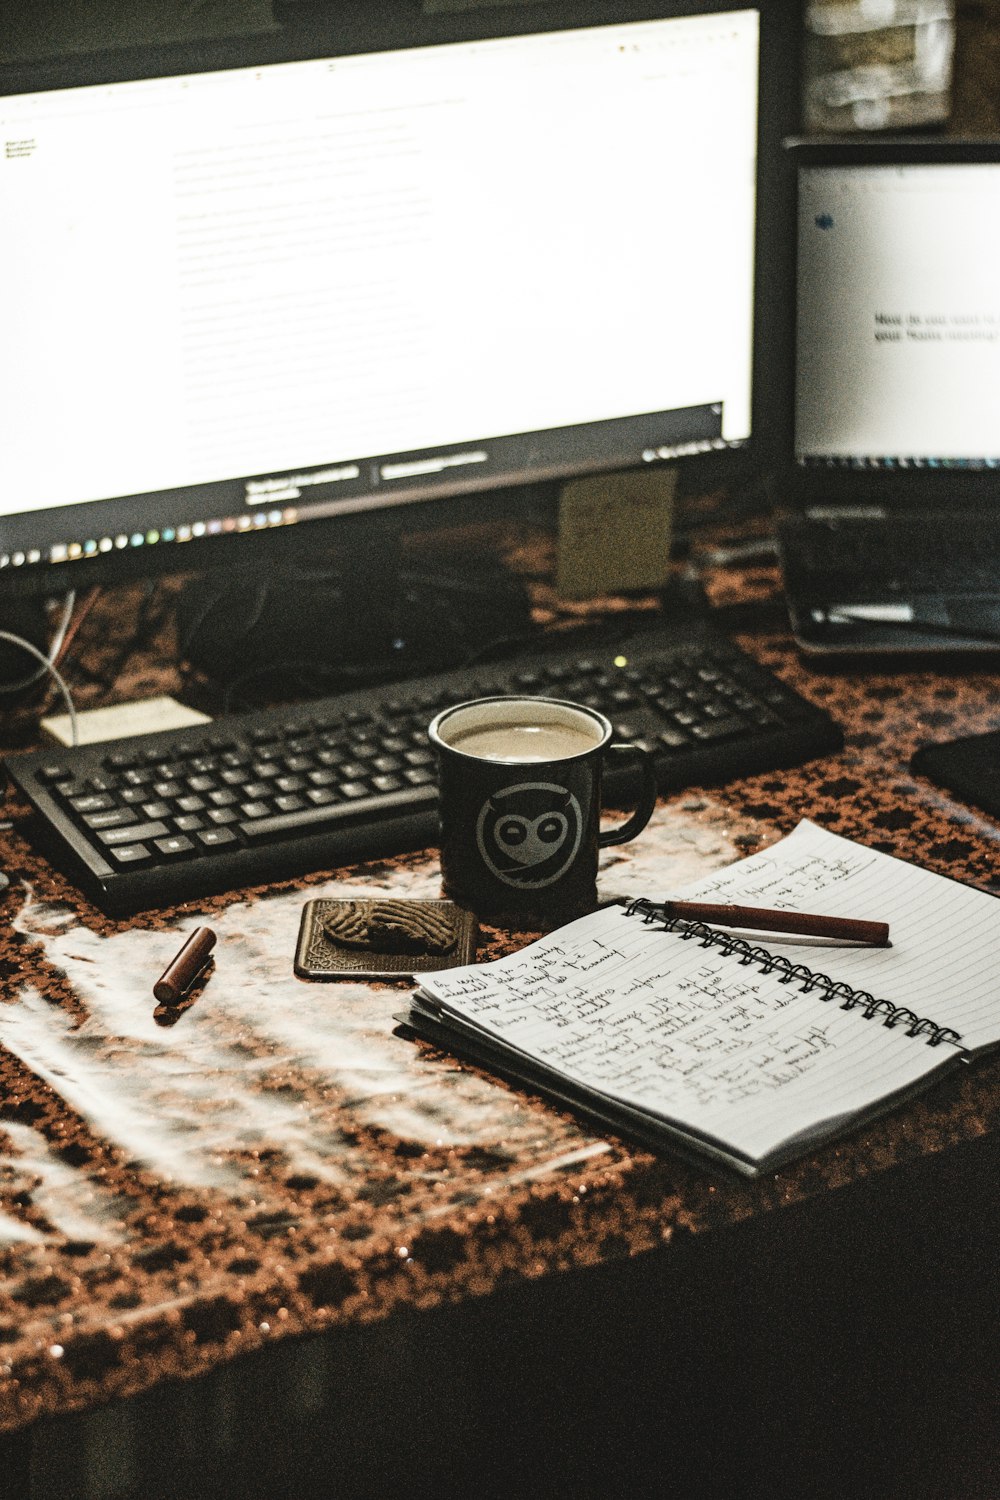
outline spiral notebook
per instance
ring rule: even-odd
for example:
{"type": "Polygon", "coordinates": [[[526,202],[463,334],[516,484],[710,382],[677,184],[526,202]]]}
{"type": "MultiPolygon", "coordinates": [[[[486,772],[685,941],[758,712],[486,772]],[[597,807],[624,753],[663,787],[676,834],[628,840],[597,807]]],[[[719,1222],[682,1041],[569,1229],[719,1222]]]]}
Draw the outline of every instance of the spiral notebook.
{"type": "Polygon", "coordinates": [[[769,1171],[895,1106],[975,1054],[1000,1043],[1000,997],[994,957],[1000,946],[1000,903],[997,899],[804,822],[782,842],[671,896],[883,920],[890,924],[891,947],[873,948],[777,935],[765,940],[666,917],[662,903],[648,897],[601,909],[500,960],[422,976],[404,1023],[411,1031],[531,1087],[632,1139],[724,1163],[751,1177],[769,1171]]]}

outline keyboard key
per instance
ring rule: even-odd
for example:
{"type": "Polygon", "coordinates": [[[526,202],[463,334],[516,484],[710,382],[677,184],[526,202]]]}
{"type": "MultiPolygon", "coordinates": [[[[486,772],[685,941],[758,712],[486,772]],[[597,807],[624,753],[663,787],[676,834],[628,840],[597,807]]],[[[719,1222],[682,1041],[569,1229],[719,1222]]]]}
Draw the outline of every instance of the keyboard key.
{"type": "Polygon", "coordinates": [[[382,792],[389,792],[399,790],[404,784],[401,778],[394,774],[378,774],[372,778],[372,784],[375,790],[382,792]]]}
{"type": "Polygon", "coordinates": [[[117,827],[98,831],[97,836],[102,845],[109,848],[140,840],[154,840],[168,835],[169,831],[165,823],[161,821],[148,822],[131,824],[125,827],[117,827]]]}
{"type": "Polygon", "coordinates": [[[259,799],[250,801],[241,805],[239,812],[243,819],[250,820],[256,820],[267,817],[272,811],[269,802],[259,799]]]}
{"type": "Polygon", "coordinates": [[[294,793],[288,793],[275,798],[275,807],[281,812],[285,813],[295,811],[301,808],[305,805],[302,798],[294,793]]]}
{"type": "Polygon", "coordinates": [[[87,786],[91,791],[100,793],[107,792],[114,792],[119,784],[118,778],[109,774],[98,774],[88,777],[87,786]]]}
{"type": "MultiPolygon", "coordinates": [[[[329,822],[362,815],[362,809],[356,804],[337,803],[319,807],[309,807],[299,811],[246,822],[240,825],[240,831],[248,840],[257,841],[276,838],[291,832],[319,831],[329,822]]],[[[406,806],[413,794],[407,793],[392,793],[370,799],[370,807],[372,811],[395,805],[406,806]]],[[[418,794],[425,796],[426,792],[418,794]]]]}
{"type": "Polygon", "coordinates": [[[39,769],[37,774],[40,781],[46,784],[53,784],[71,779],[73,775],[72,770],[64,765],[57,763],[48,763],[39,769]]]}
{"type": "Polygon", "coordinates": [[[657,737],[660,745],[669,750],[677,750],[689,746],[691,742],[689,735],[679,728],[668,728],[661,731],[657,737]]]}
{"type": "Polygon", "coordinates": [[[140,763],[140,753],[133,749],[126,751],[117,751],[110,754],[104,759],[103,764],[107,769],[114,771],[131,769],[140,763]]]}
{"type": "Polygon", "coordinates": [[[204,849],[212,849],[238,844],[238,838],[231,828],[225,827],[213,827],[199,831],[197,835],[197,841],[204,849]]]}
{"type": "Polygon", "coordinates": [[[183,856],[194,852],[195,846],[185,834],[177,834],[155,839],[154,843],[157,850],[163,855],[170,858],[183,856]]]}
{"type": "Polygon", "coordinates": [[[148,862],[151,857],[150,850],[143,843],[132,843],[119,845],[109,850],[109,857],[117,864],[121,866],[129,866],[148,862]]]}
{"type": "Polygon", "coordinates": [[[369,770],[369,766],[365,763],[354,760],[346,762],[340,766],[340,775],[350,781],[356,781],[365,776],[369,770]]]}
{"type": "Polygon", "coordinates": [[[106,810],[84,815],[83,821],[86,826],[95,831],[138,823],[138,817],[134,810],[128,807],[118,807],[106,810]]]}
{"type": "Polygon", "coordinates": [[[171,805],[162,800],[144,802],[140,808],[144,816],[150,820],[162,819],[170,816],[173,809],[171,805]]]}
{"type": "Polygon", "coordinates": [[[199,830],[204,827],[204,820],[200,813],[189,813],[173,818],[174,826],[177,831],[187,833],[199,830]]]}
{"type": "Polygon", "coordinates": [[[308,773],[307,781],[316,787],[328,787],[335,783],[338,778],[335,772],[327,768],[318,770],[314,770],[308,773]]]}
{"type": "Polygon", "coordinates": [[[351,800],[361,798],[370,795],[370,788],[366,781],[356,779],[340,783],[337,790],[342,798],[351,800]]]}
{"type": "Polygon", "coordinates": [[[735,718],[719,719],[693,725],[690,732],[693,738],[703,742],[715,741],[736,736],[745,730],[746,726],[745,721],[735,718]]]}
{"type": "Polygon", "coordinates": [[[86,793],[86,794],[70,797],[70,805],[74,811],[81,815],[108,809],[114,806],[114,799],[107,793],[86,793]]]}
{"type": "Polygon", "coordinates": [[[297,775],[281,775],[276,780],[275,785],[278,790],[283,793],[292,793],[300,791],[305,787],[306,783],[305,779],[301,776],[297,775]]]}
{"type": "Polygon", "coordinates": [[[234,807],[212,808],[208,810],[207,817],[214,826],[225,826],[236,821],[240,815],[235,806],[234,807]]]}

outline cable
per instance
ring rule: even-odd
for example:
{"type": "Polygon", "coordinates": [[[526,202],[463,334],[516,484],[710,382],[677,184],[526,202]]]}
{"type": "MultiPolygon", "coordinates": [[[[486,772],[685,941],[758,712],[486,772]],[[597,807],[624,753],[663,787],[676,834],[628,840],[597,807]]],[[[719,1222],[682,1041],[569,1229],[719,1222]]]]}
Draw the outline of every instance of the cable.
{"type": "MultiPolygon", "coordinates": [[[[45,671],[51,668],[62,650],[75,606],[76,598],[75,591],[69,591],[65,597],[61,616],[47,657],[37,648],[33,648],[33,654],[37,655],[42,665],[32,673],[18,681],[0,683],[0,692],[13,693],[21,691],[33,685],[43,677],[45,671]]],[[[27,642],[21,637],[4,637],[16,643],[28,647],[27,642]]]]}
{"type": "MultiPolygon", "coordinates": [[[[60,690],[70,719],[71,731],[71,742],[75,748],[79,743],[77,715],[71,694],[63,677],[50,659],[32,643],[22,637],[0,629],[0,639],[26,650],[42,664],[42,668],[54,678],[60,690]]],[[[37,680],[43,674],[40,670],[30,681],[37,680]]]]}
{"type": "Polygon", "coordinates": [[[53,664],[61,667],[66,656],[81,628],[100,598],[102,591],[101,586],[95,585],[90,588],[79,602],[69,628],[65,633],[61,642],[57,640],[50,654],[53,664]]]}

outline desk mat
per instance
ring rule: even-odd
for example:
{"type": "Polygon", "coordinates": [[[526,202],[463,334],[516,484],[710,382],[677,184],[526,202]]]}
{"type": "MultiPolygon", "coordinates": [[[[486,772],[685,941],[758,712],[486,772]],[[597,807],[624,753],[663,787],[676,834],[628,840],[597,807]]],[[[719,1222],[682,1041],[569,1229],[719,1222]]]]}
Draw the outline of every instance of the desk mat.
{"type": "MultiPolygon", "coordinates": [[[[399,1305],[421,1307],[488,1290],[499,1281],[649,1249],[712,1203],[712,1182],[682,1166],[595,1136],[574,1119],[442,1053],[393,1034],[406,983],[311,985],[292,973],[296,936],[304,899],[438,894],[437,863],[422,854],[327,880],[124,924],[30,891],[13,902],[13,931],[0,945],[8,986],[0,1024],[0,1429],[145,1388],[166,1375],[193,1374],[284,1335],[383,1316],[399,1305]],[[176,1009],[156,1006],[150,988],[190,929],[207,920],[217,934],[213,969],[176,1009]],[[622,1193],[637,1165],[654,1174],[641,1204],[622,1193]]],[[[607,853],[601,895],[655,893],[729,862],[770,836],[697,794],[659,812],[639,842],[607,853]]],[[[493,957],[513,940],[486,928],[482,952],[493,957]]]]}
{"type": "MultiPolygon", "coordinates": [[[[295,980],[290,968],[302,902],[313,896],[438,895],[437,868],[425,854],[287,882],[234,900],[222,897],[122,923],[100,915],[30,847],[19,831],[28,809],[13,807],[14,831],[0,834],[0,864],[15,880],[0,907],[0,1091],[0,1431],[146,1390],[168,1376],[195,1376],[292,1335],[367,1323],[400,1309],[426,1309],[569,1268],[601,1264],[820,1195],[1000,1128],[1000,1062],[987,1060],[868,1128],[768,1179],[749,1185],[589,1134],[571,1117],[429,1048],[392,1037],[390,1022],[407,986],[346,982],[335,989],[295,980]],[[192,926],[208,922],[220,935],[215,970],[166,1028],[154,1023],[151,986],[192,926]]],[[[744,779],[706,797],[698,789],[672,797],[637,843],[606,851],[602,895],[658,894],[769,843],[808,815],[833,830],[955,877],[997,889],[1000,834],[994,824],[908,773],[907,760],[920,742],[996,727],[997,677],[987,672],[815,674],[779,634],[741,642],[845,725],[848,740],[840,756],[744,779]]],[[[175,690],[157,642],[116,688],[124,696],[175,690]]],[[[761,568],[712,592],[716,603],[736,606],[774,593],[774,575],[761,568]]],[[[121,667],[117,613],[93,631],[105,680],[121,667]]],[[[496,958],[511,945],[501,932],[483,929],[480,954],[496,958]]]]}

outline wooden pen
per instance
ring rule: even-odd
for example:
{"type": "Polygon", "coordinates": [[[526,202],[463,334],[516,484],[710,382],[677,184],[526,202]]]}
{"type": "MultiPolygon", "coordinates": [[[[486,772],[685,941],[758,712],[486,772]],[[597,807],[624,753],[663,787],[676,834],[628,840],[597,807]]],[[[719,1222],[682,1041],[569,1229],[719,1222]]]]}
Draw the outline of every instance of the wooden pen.
{"type": "Polygon", "coordinates": [[[889,946],[889,925],[883,922],[729,904],[716,904],[698,901],[668,900],[664,903],[665,914],[689,920],[732,927],[792,933],[797,935],[846,940],[877,946],[889,946]]]}

